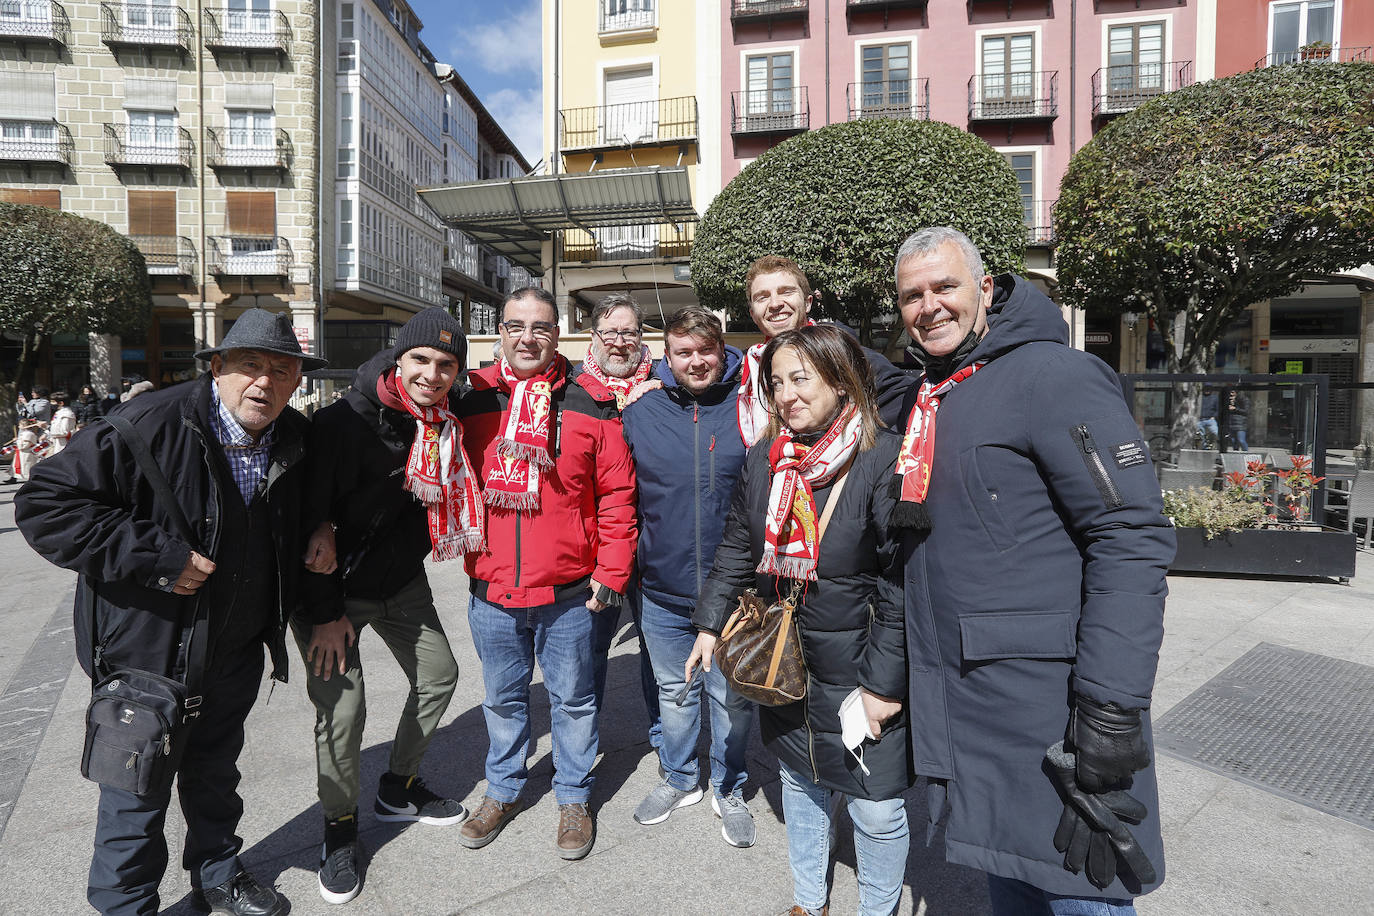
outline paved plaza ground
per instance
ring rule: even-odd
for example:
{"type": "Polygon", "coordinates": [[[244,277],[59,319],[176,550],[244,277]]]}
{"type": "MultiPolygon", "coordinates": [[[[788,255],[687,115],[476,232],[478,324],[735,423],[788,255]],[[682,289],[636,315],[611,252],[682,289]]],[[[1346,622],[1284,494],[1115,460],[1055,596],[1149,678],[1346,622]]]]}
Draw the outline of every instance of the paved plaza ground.
{"type": "MultiPolygon", "coordinates": [[[[791,899],[776,763],[754,738],[746,796],[758,822],[758,843],[745,851],[726,846],[708,804],[697,804],[648,829],[632,821],[632,810],[658,779],[646,735],[633,628],[624,628],[613,651],[593,804],[599,809],[599,836],[590,857],[570,864],[556,856],[547,702],[537,687],[534,731],[538,739],[527,798],[533,803],[485,850],[461,847],[456,828],[380,825],[368,813],[405,692],[403,676],[374,634],[363,636],[370,729],[364,742],[363,841],[369,852],[363,893],[345,909],[324,904],[315,889],[322,816],[315,795],[311,712],[296,656],[289,684],[263,693],[249,721],[241,790],[246,802],[243,856],[253,871],[288,896],[295,914],[719,914],[765,916],[786,912],[791,899]]],[[[83,897],[98,789],[78,773],[88,683],[72,658],[70,621],[73,575],[36,558],[13,525],[14,486],[0,486],[0,870],[0,914],[77,914],[88,911],[83,897]]],[[[1367,914],[1374,910],[1374,830],[1161,753],[1157,759],[1168,864],[1164,887],[1138,902],[1141,914],[1367,914]]],[[[1374,667],[1374,554],[1362,552],[1353,584],[1173,576],[1154,709],[1156,720],[1249,651],[1267,643],[1374,667]]],[[[473,806],[481,799],[486,738],[480,710],[481,679],[466,625],[466,585],[460,563],[433,565],[430,578],[461,670],[458,690],[422,768],[430,785],[473,806]]],[[[988,911],[982,874],[944,863],[942,852],[925,847],[923,791],[908,794],[914,841],[900,913],[980,915],[988,911]]],[[[173,863],[161,888],[167,913],[191,913],[187,875],[178,868],[182,823],[174,809],[166,825],[173,863]]],[[[842,841],[835,869],[832,913],[853,913],[857,903],[852,845],[842,841]]],[[[1370,798],[1374,771],[1355,788],[1370,798]]],[[[1293,754],[1309,751],[1295,738],[1293,754]]]]}

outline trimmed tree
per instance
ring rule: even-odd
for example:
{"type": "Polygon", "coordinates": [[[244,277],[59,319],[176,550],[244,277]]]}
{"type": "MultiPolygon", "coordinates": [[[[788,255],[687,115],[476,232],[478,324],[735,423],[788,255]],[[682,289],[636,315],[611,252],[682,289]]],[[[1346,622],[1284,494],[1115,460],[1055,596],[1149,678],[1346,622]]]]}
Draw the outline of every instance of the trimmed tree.
{"type": "MultiPolygon", "coordinates": [[[[1169,93],[1114,121],[1074,155],[1062,183],[1055,211],[1058,277],[1064,298],[1073,305],[1113,313],[1136,312],[1148,315],[1162,336],[1170,372],[1203,373],[1213,367],[1217,346],[1228,325],[1252,302],[1292,293],[1308,278],[1374,261],[1374,63],[1295,63],[1197,84],[1169,93]]],[[[1174,445],[1187,441],[1197,414],[1198,386],[1185,386],[1174,421],[1174,445]]]]}
{"type": "Polygon", "coordinates": [[[724,309],[737,320],[749,317],[743,278],[750,262],[766,254],[784,254],[800,263],[818,297],[814,316],[840,320],[857,327],[863,344],[871,345],[875,319],[894,308],[893,268],[896,250],[909,233],[929,225],[950,225],[963,231],[978,245],[990,273],[1020,269],[1027,237],[1016,177],[1005,159],[981,139],[942,122],[870,119],[830,125],[786,140],[752,162],[715,197],[699,225],[692,252],[692,279],[698,299],[709,308],[724,309]]]}
{"type": "Polygon", "coordinates": [[[130,240],[103,223],[45,207],[0,203],[0,315],[0,329],[22,337],[22,349],[14,379],[0,379],[0,411],[13,411],[15,385],[29,383],[33,360],[43,338],[52,334],[79,332],[120,333],[148,326],[153,308],[145,259],[130,240]]]}

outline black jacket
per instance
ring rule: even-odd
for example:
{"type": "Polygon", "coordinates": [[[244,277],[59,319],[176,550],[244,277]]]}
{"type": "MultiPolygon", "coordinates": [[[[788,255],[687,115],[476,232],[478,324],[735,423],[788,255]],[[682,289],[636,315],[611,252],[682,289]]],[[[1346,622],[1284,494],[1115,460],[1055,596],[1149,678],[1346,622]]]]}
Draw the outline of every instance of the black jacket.
{"type": "MultiPolygon", "coordinates": [[[[882,430],[874,447],[857,455],[820,544],[818,580],[808,584],[796,615],[809,681],[804,701],[777,707],[759,707],[762,740],[785,764],[832,789],[872,800],[897,798],[913,784],[907,710],[887,722],[878,741],[867,740],[861,750],[870,774],[866,776],[841,741],[838,713],[841,702],[858,685],[887,698],[906,699],[907,673],[899,546],[886,527],[894,504],[889,485],[901,439],[882,430]]],[[[771,439],[750,448],[710,576],[704,584],[692,622],[700,629],[718,633],[745,588],[753,586],[765,600],[790,592],[790,581],[755,572],[763,548],[770,478],[768,455],[771,439]]],[[[814,489],[818,515],[823,513],[834,483],[814,489]]]]}
{"type": "MultiPolygon", "coordinates": [[[[78,659],[89,675],[92,640],[86,621],[86,601],[95,601],[96,646],[104,666],[137,668],[180,678],[185,675],[177,662],[183,628],[189,626],[198,597],[177,596],[171,592],[193,549],[180,538],[120,433],[100,422],[73,439],[65,450],[38,465],[15,499],[16,523],[32,547],[51,563],[80,573],[74,617],[78,659]]],[[[200,542],[198,549],[215,562],[235,545],[220,543],[222,499],[237,496],[230,471],[210,426],[211,379],[208,374],[197,380],[148,393],[117,408],[142,434],[200,542]]],[[[303,545],[299,522],[306,419],[288,406],[277,419],[266,490],[278,570],[276,614],[266,639],[272,655],[274,679],[288,679],[283,627],[295,606],[303,545]]]]}
{"type": "Polygon", "coordinates": [[[335,524],[339,568],[330,576],[304,572],[304,623],[327,623],[338,619],[344,612],[344,596],[377,599],[391,597],[422,573],[431,548],[426,507],[403,487],[405,466],[416,431],[416,420],[407,413],[382,405],[375,390],[379,376],[395,363],[390,349],[378,352],[358,370],[351,386],[342,399],[316,412],[311,421],[308,465],[307,516],[314,521],[327,519],[335,524]]]}

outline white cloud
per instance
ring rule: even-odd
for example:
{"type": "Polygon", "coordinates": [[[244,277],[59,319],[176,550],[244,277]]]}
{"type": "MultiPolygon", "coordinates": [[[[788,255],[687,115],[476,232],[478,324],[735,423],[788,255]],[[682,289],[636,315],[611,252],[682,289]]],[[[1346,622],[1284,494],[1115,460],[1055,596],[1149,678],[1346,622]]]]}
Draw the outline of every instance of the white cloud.
{"type": "Polygon", "coordinates": [[[540,88],[536,87],[527,89],[503,88],[490,93],[483,101],[489,111],[533,166],[542,158],[542,100],[540,88]]]}
{"type": "Polygon", "coordinates": [[[542,70],[541,11],[538,0],[509,15],[493,17],[488,7],[481,20],[458,23],[452,28],[450,49],[454,59],[450,62],[462,73],[473,65],[491,74],[514,74],[539,76],[542,70]]]}

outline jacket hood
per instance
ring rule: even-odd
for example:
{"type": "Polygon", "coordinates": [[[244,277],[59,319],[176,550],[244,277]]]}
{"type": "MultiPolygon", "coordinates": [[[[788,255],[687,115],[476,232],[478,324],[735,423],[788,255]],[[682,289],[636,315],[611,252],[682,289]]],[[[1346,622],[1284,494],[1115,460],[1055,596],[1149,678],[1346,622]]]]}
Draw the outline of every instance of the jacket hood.
{"type": "Polygon", "coordinates": [[[1048,297],[1020,275],[1004,274],[996,277],[993,298],[987,313],[988,330],[970,355],[961,365],[966,365],[979,360],[991,360],[1027,343],[1045,341],[1068,345],[1068,328],[1059,309],[1048,297]]]}
{"type": "Polygon", "coordinates": [[[390,347],[377,352],[357,369],[351,384],[353,389],[370,403],[378,407],[382,406],[376,392],[377,380],[388,368],[395,365],[396,361],[390,347]]]}
{"type": "MultiPolygon", "coordinates": [[[[739,377],[743,360],[743,352],[733,346],[725,345],[725,367],[721,380],[710,386],[701,396],[701,400],[718,400],[735,391],[739,384],[739,377]]],[[[655,366],[655,374],[670,394],[686,395],[686,389],[681,386],[673,374],[665,357],[655,366]]]]}

